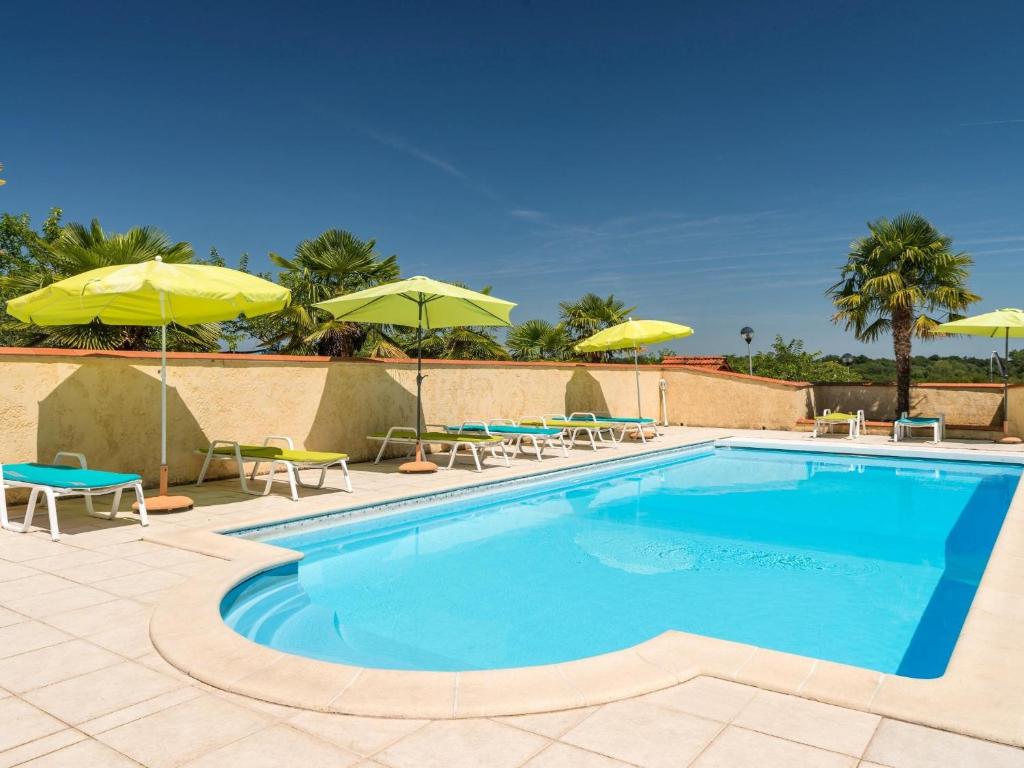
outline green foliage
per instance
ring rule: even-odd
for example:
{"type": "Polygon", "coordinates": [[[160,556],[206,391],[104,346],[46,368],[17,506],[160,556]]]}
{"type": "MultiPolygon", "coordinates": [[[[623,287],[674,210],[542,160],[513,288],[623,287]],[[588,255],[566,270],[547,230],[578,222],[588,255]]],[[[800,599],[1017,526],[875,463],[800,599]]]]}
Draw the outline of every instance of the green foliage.
{"type": "MultiPolygon", "coordinates": [[[[975,383],[990,381],[989,358],[932,355],[911,357],[912,382],[975,383]]],[[[872,358],[863,355],[854,357],[849,369],[857,381],[892,384],[896,382],[896,365],[894,360],[889,358],[872,358]]],[[[1011,382],[1024,382],[1024,350],[1011,350],[1009,370],[1011,382]]],[[[840,361],[837,356],[825,356],[825,360],[840,361]]],[[[997,369],[995,380],[1002,381],[997,369]]]]}
{"type": "Polygon", "coordinates": [[[637,307],[628,307],[613,295],[603,298],[593,293],[587,293],[578,300],[559,304],[561,322],[574,345],[599,331],[625,321],[637,307]]]}
{"type": "MultiPolygon", "coordinates": [[[[856,382],[859,378],[833,357],[822,357],[821,352],[807,352],[804,348],[804,342],[796,338],[787,342],[778,334],[769,351],[760,352],[753,356],[753,375],[795,381],[822,382],[856,382]]],[[[727,359],[734,370],[747,371],[747,358],[732,356],[727,359]]]]}
{"type": "Polygon", "coordinates": [[[542,319],[531,319],[511,327],[506,338],[506,345],[513,359],[526,361],[535,360],[565,360],[573,357],[572,342],[563,323],[554,324],[542,319]]]}

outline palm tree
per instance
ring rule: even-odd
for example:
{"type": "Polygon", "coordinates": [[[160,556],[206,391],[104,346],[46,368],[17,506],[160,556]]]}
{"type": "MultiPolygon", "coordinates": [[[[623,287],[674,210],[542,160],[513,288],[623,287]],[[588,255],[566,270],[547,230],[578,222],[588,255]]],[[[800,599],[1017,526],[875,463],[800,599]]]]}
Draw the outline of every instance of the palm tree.
{"type": "MultiPolygon", "coordinates": [[[[45,254],[28,267],[0,279],[0,284],[6,294],[17,295],[27,293],[64,278],[102,267],[138,263],[160,257],[166,262],[182,263],[192,261],[193,248],[186,242],[172,242],[166,234],[151,226],[134,227],[124,233],[106,233],[96,218],[87,226],[75,223],[64,226],[55,238],[37,243],[45,254]]],[[[95,322],[85,325],[40,327],[4,319],[5,330],[18,333],[26,345],[88,349],[151,350],[159,348],[159,335],[155,328],[139,326],[111,326],[95,322]]],[[[182,351],[210,351],[218,349],[220,335],[217,323],[192,326],[168,325],[168,349],[182,351]]]]}
{"type": "Polygon", "coordinates": [[[588,293],[573,302],[561,302],[559,306],[562,322],[574,343],[578,342],[601,330],[625,321],[637,307],[628,307],[613,295],[603,298],[593,293],[588,293]]]}
{"type": "Polygon", "coordinates": [[[313,307],[314,303],[396,279],[399,274],[396,255],[380,258],[374,240],[363,241],[345,230],[330,229],[313,239],[302,241],[296,248],[294,257],[290,259],[271,253],[270,260],[284,270],[279,281],[292,290],[292,302],[288,308],[270,318],[257,332],[263,343],[286,353],[338,356],[354,356],[367,340],[368,327],[361,324],[339,321],[326,311],[313,307]]]}
{"type": "Polygon", "coordinates": [[[904,213],[891,220],[883,218],[868,224],[869,234],[852,242],[846,264],[840,268],[840,280],[826,291],[837,309],[831,320],[853,331],[858,340],[869,342],[891,332],[897,371],[897,399],[896,416],[910,409],[912,336],[927,338],[935,326],[946,320],[933,317],[937,313],[953,317],[981,298],[968,289],[966,283],[973,260],[968,254],[952,251],[952,239],[942,234],[925,218],[915,213],[904,213]]]}
{"type": "Polygon", "coordinates": [[[506,339],[506,344],[514,360],[537,360],[541,359],[564,360],[571,356],[571,342],[563,324],[554,324],[542,319],[532,319],[516,325],[511,328],[506,339]]]}

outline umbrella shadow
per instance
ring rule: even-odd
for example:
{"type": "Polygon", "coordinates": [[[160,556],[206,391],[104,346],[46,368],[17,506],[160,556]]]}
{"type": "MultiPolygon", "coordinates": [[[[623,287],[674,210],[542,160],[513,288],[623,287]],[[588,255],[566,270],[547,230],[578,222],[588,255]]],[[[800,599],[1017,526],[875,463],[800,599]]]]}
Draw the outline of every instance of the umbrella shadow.
{"type": "Polygon", "coordinates": [[[608,404],[600,383],[590,372],[582,368],[576,368],[566,385],[564,401],[565,411],[567,415],[575,411],[583,411],[601,413],[609,413],[608,404]]]}

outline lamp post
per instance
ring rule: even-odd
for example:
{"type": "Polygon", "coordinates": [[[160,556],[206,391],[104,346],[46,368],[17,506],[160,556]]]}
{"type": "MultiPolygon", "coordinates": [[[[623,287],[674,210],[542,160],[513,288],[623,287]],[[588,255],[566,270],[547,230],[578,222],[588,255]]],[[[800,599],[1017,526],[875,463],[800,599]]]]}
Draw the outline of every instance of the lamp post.
{"type": "Polygon", "coordinates": [[[752,370],[752,362],[751,343],[754,336],[754,329],[748,326],[746,326],[741,329],[740,333],[741,337],[745,340],[748,348],[748,371],[749,375],[753,375],[752,370]]]}
{"type": "Polygon", "coordinates": [[[850,353],[846,353],[841,356],[840,361],[845,367],[850,367],[854,361],[854,357],[850,353]]]}

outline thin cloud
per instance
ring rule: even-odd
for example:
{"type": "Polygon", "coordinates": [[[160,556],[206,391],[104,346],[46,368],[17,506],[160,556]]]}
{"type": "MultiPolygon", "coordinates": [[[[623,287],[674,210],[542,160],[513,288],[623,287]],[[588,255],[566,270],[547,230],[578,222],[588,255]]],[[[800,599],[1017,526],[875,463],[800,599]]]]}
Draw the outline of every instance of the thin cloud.
{"type": "Polygon", "coordinates": [[[1019,124],[1024,123],[1024,118],[1016,118],[1012,119],[1007,119],[961,123],[960,127],[992,126],[1010,124],[1019,124]]]}
{"type": "Polygon", "coordinates": [[[541,211],[530,209],[517,208],[508,211],[508,214],[512,217],[529,221],[542,221],[546,218],[546,214],[541,211]]]}
{"type": "Polygon", "coordinates": [[[366,130],[365,135],[381,144],[404,153],[436,168],[453,177],[463,181],[469,181],[468,175],[453,164],[395,135],[366,130]]]}

